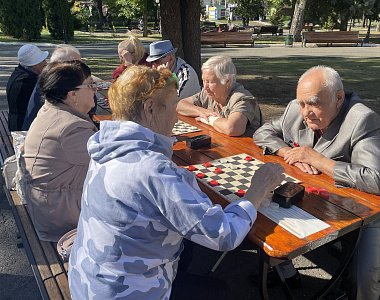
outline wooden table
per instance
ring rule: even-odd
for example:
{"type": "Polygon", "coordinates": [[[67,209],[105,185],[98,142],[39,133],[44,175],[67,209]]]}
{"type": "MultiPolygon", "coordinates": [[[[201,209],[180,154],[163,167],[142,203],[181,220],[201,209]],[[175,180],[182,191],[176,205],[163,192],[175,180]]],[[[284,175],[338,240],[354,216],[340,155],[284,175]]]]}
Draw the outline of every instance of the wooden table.
{"type": "MultiPolygon", "coordinates": [[[[314,298],[319,299],[327,293],[340,276],[347,264],[355,248],[363,226],[375,220],[380,218],[380,197],[351,189],[335,187],[332,179],[324,174],[316,175],[305,174],[295,167],[285,164],[282,158],[275,156],[264,156],[261,149],[256,146],[251,137],[229,137],[216,131],[211,126],[196,122],[194,118],[178,116],[181,121],[199,127],[202,131],[177,136],[178,141],[174,146],[173,161],[180,166],[185,166],[197,164],[237,154],[246,153],[263,162],[279,162],[285,167],[285,173],[299,180],[304,187],[312,186],[316,188],[325,188],[330,194],[328,201],[316,194],[305,193],[303,200],[295,205],[331,226],[305,238],[299,238],[287,231],[265,216],[259,213],[256,221],[246,237],[259,246],[260,262],[260,294],[263,299],[269,299],[267,288],[266,274],[269,266],[273,266],[278,270],[278,264],[282,262],[293,258],[331,242],[335,242],[343,236],[349,235],[352,242],[349,249],[343,253],[340,266],[332,278],[326,285],[314,298]],[[210,146],[196,150],[189,149],[185,144],[186,138],[204,134],[211,136],[212,142],[210,146]]],[[[199,181],[200,188],[207,194],[213,203],[220,204],[223,208],[230,203],[213,191],[210,186],[206,185],[199,181]]],[[[291,300],[292,296],[279,270],[280,277],[284,283],[283,288],[287,297],[291,300]]],[[[112,119],[112,116],[103,116],[98,119],[112,119]]]]}

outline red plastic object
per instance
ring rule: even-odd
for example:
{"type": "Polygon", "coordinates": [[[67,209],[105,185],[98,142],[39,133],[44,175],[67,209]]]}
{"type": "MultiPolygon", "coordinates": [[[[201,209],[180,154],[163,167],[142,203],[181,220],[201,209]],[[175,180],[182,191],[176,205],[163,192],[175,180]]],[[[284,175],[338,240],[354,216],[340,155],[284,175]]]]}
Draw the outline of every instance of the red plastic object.
{"type": "Polygon", "coordinates": [[[246,156],[245,160],[246,158],[246,161],[251,161],[254,159],[250,156],[246,156]]]}
{"type": "Polygon", "coordinates": [[[317,191],[319,195],[321,191],[327,191],[323,188],[318,188],[317,191]]]}
{"type": "Polygon", "coordinates": [[[222,169],[218,168],[215,168],[214,172],[217,174],[218,174],[222,173],[222,169]]]}
{"type": "Polygon", "coordinates": [[[218,181],[214,180],[211,180],[210,183],[211,186],[217,186],[218,185],[218,181]]]}
{"type": "Polygon", "coordinates": [[[322,198],[327,199],[329,199],[329,194],[330,196],[329,192],[325,191],[320,191],[319,194],[322,198]]]}
{"type": "Polygon", "coordinates": [[[317,191],[317,189],[315,187],[309,186],[306,188],[306,191],[309,193],[313,193],[317,191]]]}
{"type": "Polygon", "coordinates": [[[192,165],[188,167],[188,170],[191,171],[195,171],[196,168],[192,165]]]}
{"type": "Polygon", "coordinates": [[[207,167],[211,167],[213,165],[209,162],[207,162],[203,164],[205,165],[203,166],[207,167]]]}
{"type": "Polygon", "coordinates": [[[243,190],[238,190],[237,192],[238,196],[242,197],[243,196],[244,196],[246,192],[243,190]]]}
{"type": "Polygon", "coordinates": [[[197,177],[199,178],[203,178],[206,176],[202,173],[197,173],[197,177]]]}

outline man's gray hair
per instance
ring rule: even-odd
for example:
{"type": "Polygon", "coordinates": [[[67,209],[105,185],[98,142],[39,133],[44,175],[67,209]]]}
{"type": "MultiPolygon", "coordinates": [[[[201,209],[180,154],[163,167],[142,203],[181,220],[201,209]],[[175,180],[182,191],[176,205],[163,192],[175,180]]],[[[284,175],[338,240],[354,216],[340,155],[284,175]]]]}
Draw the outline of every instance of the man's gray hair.
{"type": "Polygon", "coordinates": [[[215,76],[220,80],[222,84],[226,84],[227,80],[231,78],[231,82],[230,87],[233,87],[236,81],[236,68],[232,61],[230,57],[226,56],[216,56],[209,58],[202,66],[202,70],[206,69],[210,69],[214,71],[215,76]]]}
{"type": "Polygon", "coordinates": [[[75,60],[77,56],[81,57],[80,53],[78,49],[71,45],[65,44],[61,44],[63,45],[58,45],[56,49],[53,53],[51,57],[50,62],[63,62],[75,60]]]}
{"type": "Polygon", "coordinates": [[[305,76],[312,72],[316,70],[321,70],[325,81],[324,84],[323,88],[330,94],[331,102],[330,106],[333,106],[336,100],[336,95],[339,90],[343,90],[343,84],[341,79],[337,71],[330,67],[322,65],[318,65],[311,68],[306,71],[300,78],[298,82],[298,84],[300,83],[305,76]]]}

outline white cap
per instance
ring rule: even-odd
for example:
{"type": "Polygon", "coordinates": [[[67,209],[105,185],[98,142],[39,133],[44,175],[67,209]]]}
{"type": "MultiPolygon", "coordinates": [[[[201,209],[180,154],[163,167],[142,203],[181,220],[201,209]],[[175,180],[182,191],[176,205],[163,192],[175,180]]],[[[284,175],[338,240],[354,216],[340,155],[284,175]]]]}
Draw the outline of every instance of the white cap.
{"type": "Polygon", "coordinates": [[[46,59],[50,52],[46,51],[42,51],[36,46],[32,44],[26,44],[21,47],[18,52],[18,58],[20,65],[24,67],[37,65],[41,62],[46,59]]]}

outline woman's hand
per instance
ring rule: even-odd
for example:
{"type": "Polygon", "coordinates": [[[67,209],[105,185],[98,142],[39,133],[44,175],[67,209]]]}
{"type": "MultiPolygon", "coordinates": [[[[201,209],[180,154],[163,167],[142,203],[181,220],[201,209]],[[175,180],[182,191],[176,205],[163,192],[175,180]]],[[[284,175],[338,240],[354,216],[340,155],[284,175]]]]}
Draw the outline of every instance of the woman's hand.
{"type": "Polygon", "coordinates": [[[268,162],[255,171],[255,173],[251,180],[251,186],[247,191],[245,195],[246,199],[250,201],[254,205],[257,210],[265,198],[265,196],[275,189],[285,179],[285,175],[282,173],[286,170],[278,163],[275,164],[271,162],[268,162]]]}
{"type": "Polygon", "coordinates": [[[122,63],[126,66],[128,66],[132,64],[133,64],[133,59],[132,55],[134,55],[129,52],[130,51],[125,50],[124,49],[121,53],[120,59],[122,63]]]}

